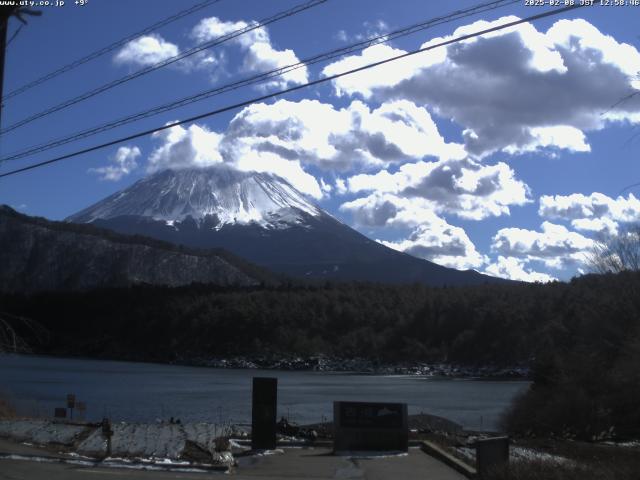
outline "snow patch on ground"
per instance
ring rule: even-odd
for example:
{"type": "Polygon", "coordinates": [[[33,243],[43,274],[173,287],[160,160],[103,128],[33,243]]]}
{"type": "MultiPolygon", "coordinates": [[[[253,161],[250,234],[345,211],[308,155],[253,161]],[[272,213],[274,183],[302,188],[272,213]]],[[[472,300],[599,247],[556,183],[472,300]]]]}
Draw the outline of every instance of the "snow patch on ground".
{"type": "Polygon", "coordinates": [[[283,449],[282,449],[276,448],[278,449],[268,450],[254,450],[252,454],[254,456],[267,456],[284,454],[285,453],[283,449]]]}
{"type": "Polygon", "coordinates": [[[602,442],[606,445],[609,445],[618,447],[629,448],[640,448],[640,440],[635,440],[637,441],[617,442],[613,442],[608,441],[606,442],[602,442]]]}
{"type": "MultiPolygon", "coordinates": [[[[118,456],[156,457],[175,459],[180,457],[185,447],[185,436],[180,425],[170,424],[129,424],[122,423],[113,425],[113,435],[111,441],[111,455],[118,456]]],[[[82,454],[95,455],[103,455],[106,451],[106,440],[100,430],[96,430],[78,446],[78,452],[82,454]]]]}
{"type": "MultiPolygon", "coordinates": [[[[511,446],[509,451],[510,455],[510,461],[518,462],[519,461],[542,461],[560,465],[572,464],[572,460],[562,456],[550,454],[549,453],[529,448],[515,446],[511,446]]],[[[455,450],[469,462],[472,466],[476,461],[476,452],[474,447],[459,447],[455,450]]]]}
{"type": "Polygon", "coordinates": [[[72,445],[74,441],[79,435],[85,431],[86,427],[53,422],[45,420],[37,420],[25,419],[23,420],[8,420],[0,421],[0,436],[11,438],[20,442],[31,442],[37,444],[46,444],[53,443],[65,445],[72,445]]]}
{"type": "Polygon", "coordinates": [[[562,456],[550,454],[549,453],[522,447],[512,447],[510,450],[510,459],[514,461],[519,461],[523,460],[530,461],[541,461],[561,465],[565,465],[575,463],[571,460],[562,456]]]}
{"type": "MultiPolygon", "coordinates": [[[[225,452],[215,452],[215,439],[226,434],[229,429],[219,425],[203,423],[172,424],[168,423],[145,424],[135,423],[114,423],[112,426],[111,457],[152,459],[156,463],[160,461],[174,462],[183,457],[189,441],[212,455],[211,460],[223,463],[232,462],[234,458],[224,455],[225,452]]],[[[39,445],[62,445],[73,448],[75,458],[103,458],[107,452],[107,442],[100,427],[94,425],[70,424],[48,420],[21,419],[17,420],[0,420],[0,436],[22,443],[29,443],[39,445]]]]}
{"type": "Polygon", "coordinates": [[[190,441],[207,450],[210,449],[215,438],[223,435],[224,431],[225,430],[218,425],[209,423],[199,422],[201,423],[186,423],[183,427],[183,431],[187,441],[190,441]]]}
{"type": "Polygon", "coordinates": [[[184,473],[211,473],[210,469],[191,467],[186,463],[181,462],[175,463],[169,461],[159,462],[133,462],[127,459],[113,458],[109,457],[103,461],[91,461],[76,459],[69,459],[50,457],[27,456],[18,454],[2,455],[0,453],[0,458],[9,460],[28,461],[40,463],[62,463],[86,467],[113,468],[155,471],[166,471],[184,473]]]}

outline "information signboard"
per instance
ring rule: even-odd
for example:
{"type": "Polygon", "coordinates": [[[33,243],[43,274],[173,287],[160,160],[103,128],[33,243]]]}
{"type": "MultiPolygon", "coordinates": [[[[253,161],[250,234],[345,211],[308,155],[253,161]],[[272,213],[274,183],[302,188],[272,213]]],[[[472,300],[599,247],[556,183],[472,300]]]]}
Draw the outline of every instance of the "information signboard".
{"type": "Polygon", "coordinates": [[[57,418],[66,418],[67,416],[67,409],[65,408],[55,408],[54,411],[54,417],[57,418]]]}
{"type": "Polygon", "coordinates": [[[402,403],[380,403],[335,401],[334,406],[334,451],[408,451],[408,444],[407,405],[402,403]]]}

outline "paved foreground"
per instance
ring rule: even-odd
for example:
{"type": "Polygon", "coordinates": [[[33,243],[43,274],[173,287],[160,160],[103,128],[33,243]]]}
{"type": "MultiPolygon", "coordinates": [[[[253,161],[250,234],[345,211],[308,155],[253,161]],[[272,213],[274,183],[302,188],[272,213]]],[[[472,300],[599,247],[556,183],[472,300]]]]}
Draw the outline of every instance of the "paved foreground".
{"type": "MultiPolygon", "coordinates": [[[[340,457],[330,455],[330,450],[325,448],[285,448],[281,453],[272,455],[243,457],[239,458],[239,466],[230,474],[214,472],[201,473],[150,471],[113,468],[101,468],[70,464],[6,459],[0,459],[0,480],[97,480],[102,478],[125,479],[129,480],[198,479],[216,477],[243,480],[298,480],[351,479],[376,480],[410,480],[427,478],[431,480],[464,480],[464,477],[416,448],[412,448],[407,456],[374,458],[340,457]]],[[[38,451],[16,444],[10,453],[30,455],[38,451]]],[[[0,440],[0,450],[8,453],[8,444],[0,440]]]]}
{"type": "Polygon", "coordinates": [[[259,478],[263,480],[290,479],[318,480],[331,479],[401,480],[423,480],[427,478],[431,480],[466,480],[466,478],[423,452],[417,448],[411,448],[408,455],[391,457],[375,458],[339,457],[331,455],[329,449],[285,449],[283,455],[275,455],[251,459],[251,464],[246,465],[244,459],[239,459],[240,466],[236,470],[235,478],[248,480],[259,478]]]}

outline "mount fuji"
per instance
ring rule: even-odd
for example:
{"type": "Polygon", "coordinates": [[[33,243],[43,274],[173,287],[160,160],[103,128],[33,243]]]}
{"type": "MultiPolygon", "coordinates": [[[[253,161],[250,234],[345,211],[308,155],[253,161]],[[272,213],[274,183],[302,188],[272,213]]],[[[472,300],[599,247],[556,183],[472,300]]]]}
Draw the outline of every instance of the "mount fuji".
{"type": "Polygon", "coordinates": [[[131,186],[67,218],[67,222],[88,223],[122,233],[143,235],[178,244],[200,248],[223,248],[250,261],[275,271],[296,277],[312,279],[372,281],[387,283],[422,283],[430,285],[467,285],[503,281],[474,271],[458,271],[393,250],[366,237],[339,221],[310,201],[283,178],[267,173],[245,172],[219,167],[194,169],[164,170],[143,178],[131,186]]]}

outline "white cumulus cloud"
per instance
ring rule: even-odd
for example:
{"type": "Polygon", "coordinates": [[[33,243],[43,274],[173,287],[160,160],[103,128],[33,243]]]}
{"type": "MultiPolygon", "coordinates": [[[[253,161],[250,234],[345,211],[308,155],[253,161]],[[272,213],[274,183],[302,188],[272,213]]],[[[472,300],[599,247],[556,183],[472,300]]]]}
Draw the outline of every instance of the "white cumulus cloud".
{"type": "Polygon", "coordinates": [[[463,270],[480,267],[487,262],[486,256],[480,254],[463,229],[449,224],[444,220],[435,216],[430,221],[419,226],[405,239],[397,241],[379,241],[384,245],[399,251],[448,267],[463,270]]]}
{"type": "Polygon", "coordinates": [[[169,168],[173,169],[190,168],[202,168],[222,164],[243,171],[252,171],[273,173],[287,180],[300,191],[316,198],[322,198],[323,192],[317,180],[305,171],[297,160],[290,160],[279,156],[271,152],[261,152],[252,148],[241,145],[234,145],[232,149],[224,145],[226,141],[225,134],[212,131],[202,125],[192,125],[187,128],[180,126],[175,126],[157,133],[153,136],[160,144],[150,155],[147,162],[147,171],[153,172],[169,168]]]}
{"type": "Polygon", "coordinates": [[[414,227],[425,224],[437,223],[437,216],[434,211],[433,204],[423,199],[412,199],[398,196],[394,194],[376,192],[371,195],[343,203],[338,209],[351,215],[356,225],[367,227],[414,227]]]}
{"type": "MultiPolygon", "coordinates": [[[[395,85],[412,78],[420,67],[428,66],[441,60],[439,57],[433,59],[434,54],[427,52],[424,56],[404,58],[384,64],[376,68],[347,75],[333,81],[334,88],[339,96],[359,94],[366,99],[370,98],[375,90],[395,85]],[[427,57],[432,57],[430,62],[427,57]]],[[[383,44],[379,44],[366,48],[360,55],[349,56],[328,65],[322,70],[322,74],[327,77],[404,54],[406,51],[383,44]]]]}
{"type": "Polygon", "coordinates": [[[88,170],[92,173],[98,174],[102,180],[111,181],[117,181],[130,173],[138,167],[137,159],[141,154],[140,149],[136,146],[121,146],[110,159],[112,164],[104,167],[95,168],[88,170]]]}
{"type": "MultiPolygon", "coordinates": [[[[607,121],[640,121],[640,96],[636,95],[623,102],[618,102],[640,86],[635,77],[640,70],[640,54],[636,48],[604,34],[584,19],[557,21],[547,32],[539,31],[531,24],[524,24],[433,50],[334,80],[334,88],[338,95],[357,95],[382,101],[407,99],[455,122],[463,128],[466,150],[473,155],[482,156],[501,150],[512,154],[552,148],[583,152],[590,150],[583,133],[603,128],[607,121]]],[[[360,54],[347,57],[327,66],[323,71],[324,76],[404,53],[401,49],[378,45],[366,49],[360,54]]],[[[505,17],[492,22],[480,21],[457,29],[448,39],[515,20],[515,17],[505,17]]],[[[438,43],[444,39],[432,39],[422,47],[438,43]]]]}
{"type": "Polygon", "coordinates": [[[391,193],[397,196],[415,201],[423,200],[429,203],[433,211],[451,213],[465,219],[480,220],[492,216],[509,215],[511,206],[529,203],[529,190],[526,184],[515,177],[515,172],[507,165],[501,162],[491,165],[483,164],[468,158],[428,162],[424,161],[403,164],[395,173],[383,169],[375,174],[360,174],[350,177],[347,182],[349,191],[353,193],[366,192],[391,193]]]}
{"type": "MultiPolygon", "coordinates": [[[[268,72],[292,65],[296,64],[300,61],[292,49],[278,50],[273,48],[270,42],[258,42],[249,46],[243,65],[244,70],[250,72],[268,72]]],[[[308,73],[306,67],[301,67],[289,71],[269,81],[258,84],[260,86],[266,88],[270,87],[285,88],[290,85],[305,84],[308,80],[308,73]]]]}
{"type": "Polygon", "coordinates": [[[615,235],[618,233],[619,223],[609,218],[581,218],[572,220],[571,223],[572,227],[578,230],[603,234],[606,236],[615,235]]]}
{"type": "Polygon", "coordinates": [[[393,249],[449,267],[460,269],[478,268],[488,261],[486,256],[480,254],[466,233],[462,228],[451,225],[435,213],[431,204],[427,201],[404,198],[391,194],[376,193],[369,196],[343,203],[340,207],[341,211],[350,213],[356,225],[366,227],[380,228],[389,227],[411,227],[412,230],[408,237],[392,241],[377,240],[381,243],[393,249]]]}
{"type": "Polygon", "coordinates": [[[281,100],[271,104],[254,104],[242,110],[230,123],[225,142],[227,148],[251,148],[258,152],[270,152],[286,159],[299,159],[301,163],[333,171],[348,171],[357,168],[368,168],[431,156],[442,158],[459,158],[465,155],[460,144],[446,143],[426,109],[417,107],[410,102],[404,101],[386,103],[373,110],[358,100],[341,109],[312,99],[295,102],[281,100]]]}
{"type": "MultiPolygon", "coordinates": [[[[233,38],[230,42],[240,48],[244,55],[242,62],[242,69],[247,72],[263,73],[299,63],[299,59],[293,50],[289,49],[280,50],[274,47],[268,31],[265,27],[259,27],[233,38]]],[[[200,21],[192,31],[192,36],[200,43],[214,40],[248,28],[257,22],[233,21],[224,21],[216,17],[208,17],[200,21]]],[[[305,65],[265,82],[258,84],[258,88],[284,88],[291,85],[306,83],[308,79],[308,71],[305,65]]]]}
{"type": "Polygon", "coordinates": [[[207,167],[224,162],[219,150],[219,146],[222,136],[215,132],[209,131],[205,126],[192,125],[187,128],[177,126],[155,133],[153,137],[163,143],[153,151],[149,157],[147,165],[148,171],[152,172],[168,168],[207,167]]]}
{"type": "Polygon", "coordinates": [[[363,27],[362,31],[355,33],[349,33],[344,30],[339,30],[332,36],[337,40],[341,42],[359,42],[364,40],[382,36],[389,32],[389,26],[382,18],[375,21],[367,21],[363,22],[362,27],[363,27]]]}
{"type": "Polygon", "coordinates": [[[544,263],[546,267],[558,269],[579,265],[585,263],[587,255],[594,245],[594,241],[576,232],[569,231],[566,227],[545,221],[541,226],[541,231],[537,231],[518,228],[504,228],[498,231],[492,240],[492,251],[506,257],[513,257],[527,261],[539,261],[544,263]]]}
{"type": "Polygon", "coordinates": [[[526,269],[525,262],[521,259],[510,257],[498,256],[497,261],[487,266],[484,273],[497,277],[519,281],[548,283],[557,279],[543,272],[537,272],[530,269],[526,269]]]}
{"type": "Polygon", "coordinates": [[[512,145],[504,148],[504,151],[511,154],[516,154],[526,152],[534,152],[540,148],[563,149],[573,152],[591,152],[591,147],[587,142],[585,134],[579,129],[571,126],[561,125],[547,127],[533,127],[528,130],[532,140],[529,144],[517,146],[512,145]]]}
{"type": "Polygon", "coordinates": [[[551,219],[570,221],[573,227],[580,230],[599,232],[609,234],[616,234],[620,223],[635,223],[640,222],[640,200],[630,193],[627,197],[619,196],[615,199],[598,192],[594,192],[590,196],[579,193],[568,195],[542,196],[539,201],[539,208],[538,212],[541,217],[551,219]]]}
{"type": "Polygon", "coordinates": [[[179,50],[178,46],[165,40],[159,34],[153,34],[140,37],[129,42],[120,49],[113,59],[117,64],[131,64],[139,66],[147,66],[155,64],[179,54],[179,50]]]}

